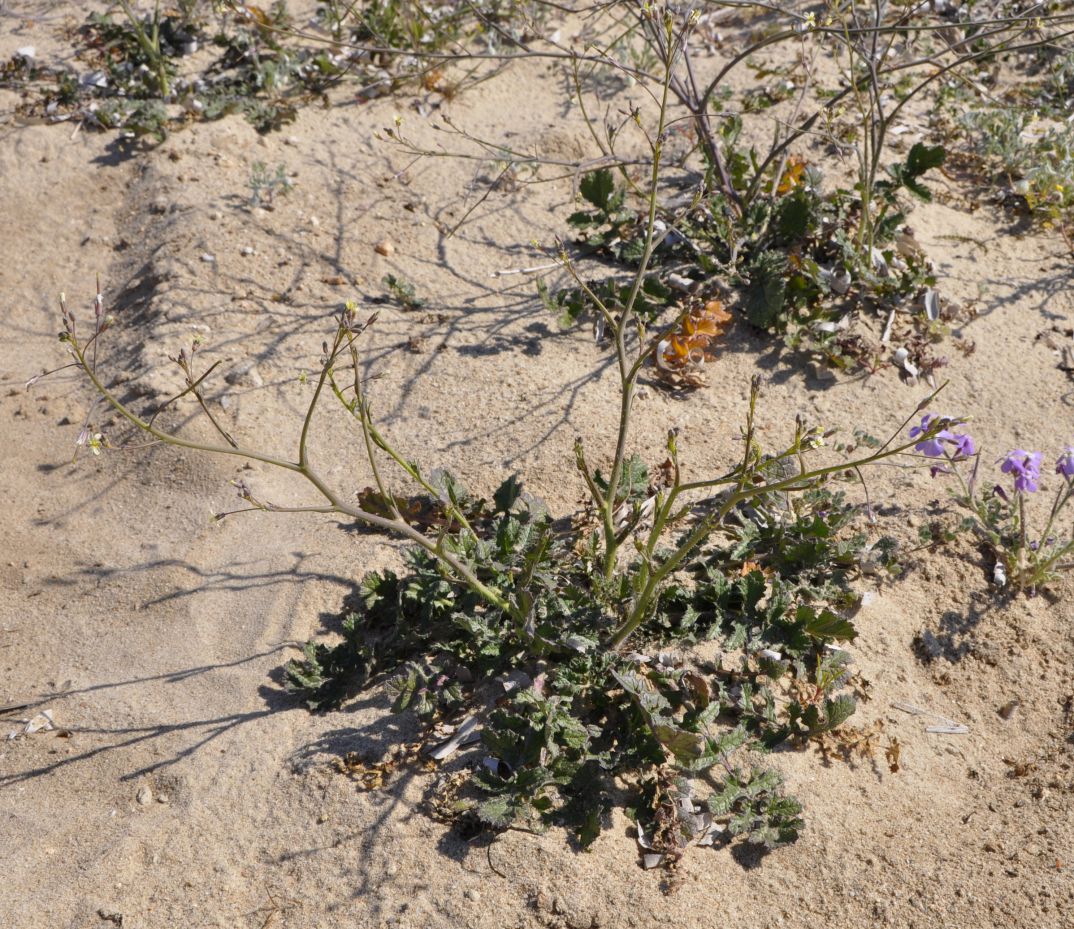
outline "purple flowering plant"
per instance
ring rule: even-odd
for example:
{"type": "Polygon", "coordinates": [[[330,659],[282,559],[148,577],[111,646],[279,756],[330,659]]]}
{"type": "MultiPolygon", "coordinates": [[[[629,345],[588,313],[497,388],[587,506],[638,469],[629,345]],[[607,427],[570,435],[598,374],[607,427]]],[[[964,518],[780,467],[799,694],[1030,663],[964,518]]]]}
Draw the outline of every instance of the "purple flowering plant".
{"type": "Polygon", "coordinates": [[[1005,586],[1008,582],[1018,589],[1034,590],[1055,579],[1061,570],[1074,568],[1074,530],[1064,534],[1056,532],[1060,514],[1074,497],[1074,445],[1067,445],[1056,459],[1053,472],[1061,478],[1052,501],[1048,517],[1039,538],[1030,538],[1026,512],[1028,498],[1041,490],[1044,455],[1038,451],[1013,449],[994,462],[1010,482],[1007,488],[1000,482],[979,496],[976,491],[980,456],[976,441],[962,429],[965,421],[925,412],[919,424],[909,430],[910,439],[917,439],[914,450],[927,458],[938,460],[929,467],[933,477],[943,474],[954,475],[961,489],[953,495],[956,501],[971,511],[970,525],[989,542],[996,558],[993,577],[997,586],[1005,586]],[[965,477],[958,466],[973,460],[965,477]]]}
{"type": "Polygon", "coordinates": [[[931,458],[938,458],[942,457],[954,460],[969,458],[976,453],[976,444],[969,434],[954,432],[965,422],[953,418],[927,412],[922,418],[920,423],[909,430],[910,438],[920,439],[914,446],[915,450],[931,458]]]}

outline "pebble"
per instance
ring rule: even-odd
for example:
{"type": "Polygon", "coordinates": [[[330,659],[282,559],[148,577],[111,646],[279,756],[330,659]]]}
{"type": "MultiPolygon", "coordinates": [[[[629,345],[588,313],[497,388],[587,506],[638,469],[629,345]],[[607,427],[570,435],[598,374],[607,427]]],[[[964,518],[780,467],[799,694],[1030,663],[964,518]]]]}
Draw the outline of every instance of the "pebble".
{"type": "Polygon", "coordinates": [[[392,256],[395,251],[395,246],[389,239],[383,239],[375,244],[374,249],[377,253],[383,256],[388,257],[392,256]]]}
{"type": "Polygon", "coordinates": [[[152,803],[153,795],[151,788],[147,785],[144,785],[137,790],[136,799],[137,803],[143,806],[147,806],[152,803]]]}
{"type": "Polygon", "coordinates": [[[829,366],[815,362],[811,362],[807,367],[808,374],[820,383],[835,383],[837,380],[837,375],[829,366]]]}
{"type": "Polygon", "coordinates": [[[481,898],[479,892],[473,889],[468,889],[463,893],[466,899],[472,902],[479,902],[481,898]]]}
{"type": "Polygon", "coordinates": [[[215,256],[209,253],[201,253],[200,260],[204,262],[209,263],[215,262],[215,256]]]}
{"type": "Polygon", "coordinates": [[[252,256],[256,254],[255,249],[250,246],[243,246],[239,252],[244,256],[252,256]]]}
{"type": "Polygon", "coordinates": [[[230,384],[235,385],[251,386],[257,388],[263,386],[264,382],[253,360],[248,360],[238,364],[225,374],[225,381],[230,384]]]}

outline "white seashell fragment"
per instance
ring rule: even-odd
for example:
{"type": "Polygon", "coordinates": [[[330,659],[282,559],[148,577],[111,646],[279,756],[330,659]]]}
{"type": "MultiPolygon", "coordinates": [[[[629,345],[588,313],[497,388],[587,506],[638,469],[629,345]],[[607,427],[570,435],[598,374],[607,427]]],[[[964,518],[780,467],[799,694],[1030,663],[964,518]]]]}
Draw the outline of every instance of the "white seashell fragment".
{"type": "Polygon", "coordinates": [[[936,290],[931,288],[927,288],[923,296],[923,303],[926,314],[930,321],[938,321],[940,317],[940,305],[939,296],[936,290]]]}

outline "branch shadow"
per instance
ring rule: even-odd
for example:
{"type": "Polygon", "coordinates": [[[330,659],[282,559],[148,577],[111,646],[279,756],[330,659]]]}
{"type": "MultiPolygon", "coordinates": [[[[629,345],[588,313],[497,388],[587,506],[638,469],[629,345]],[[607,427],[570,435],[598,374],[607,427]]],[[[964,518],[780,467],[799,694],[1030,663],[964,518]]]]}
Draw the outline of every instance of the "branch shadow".
{"type": "Polygon", "coordinates": [[[50,583],[62,585],[79,585],[89,582],[99,584],[117,576],[148,573],[168,568],[176,568],[196,579],[195,583],[157,596],[143,603],[142,608],[183,600],[210,591],[242,592],[257,588],[300,585],[312,581],[334,584],[348,589],[343,598],[345,603],[358,594],[359,583],[353,578],[327,572],[303,569],[303,565],[313,555],[300,551],[290,552],[293,562],[290,568],[252,571],[245,569],[260,563],[257,559],[234,563],[225,568],[206,569],[177,558],[158,559],[131,566],[115,567],[96,564],[79,567],[64,577],[53,579],[50,583]]]}
{"type": "Polygon", "coordinates": [[[919,659],[927,665],[941,658],[954,665],[973,655],[990,661],[987,646],[982,644],[977,633],[980,626],[988,617],[1009,602],[1010,597],[1000,598],[973,593],[965,610],[947,610],[939,617],[934,628],[923,628],[913,639],[913,648],[919,659]]]}
{"type": "MultiPolygon", "coordinates": [[[[393,856],[391,833],[394,820],[415,816],[428,817],[427,808],[435,796],[439,779],[425,770],[419,757],[404,757],[397,766],[387,762],[387,785],[374,788],[363,786],[357,777],[355,790],[368,799],[367,806],[375,810],[372,821],[350,836],[363,850],[362,866],[355,871],[355,885],[350,895],[350,900],[361,900],[374,916],[384,914],[380,889],[393,879],[388,865],[393,856]],[[413,795],[416,785],[420,790],[420,798],[415,801],[413,795]]],[[[293,757],[299,765],[327,763],[345,773],[358,758],[363,764],[373,766],[390,759],[390,750],[421,739],[424,731],[411,715],[391,713],[391,699],[380,690],[347,704],[346,711],[377,710],[377,717],[367,725],[329,730],[296,751],[293,757]]],[[[446,858],[463,864],[473,848],[486,848],[497,840],[497,835],[485,832],[470,835],[457,824],[445,824],[435,843],[436,850],[446,858]]],[[[338,839],[331,845],[315,846],[284,852],[276,859],[281,865],[329,851],[339,843],[338,839]]],[[[457,756],[436,769],[442,777],[469,765],[474,750],[463,749],[457,756]]]]}
{"type": "MultiPolygon", "coordinates": [[[[264,709],[182,721],[142,726],[114,727],[63,727],[60,732],[94,736],[105,739],[105,743],[33,768],[0,776],[0,789],[50,775],[100,756],[149,742],[154,742],[175,733],[193,733],[195,740],[159,760],[120,775],[121,782],[135,780],[147,774],[168,768],[193,755],[233,729],[275,713],[299,708],[298,702],[278,687],[262,686],[258,692],[266,704],[264,709]]],[[[202,665],[154,675],[124,679],[43,695],[26,702],[23,708],[32,710],[52,702],[78,696],[153,683],[180,684],[195,677],[226,669],[238,667],[294,647],[296,643],[285,642],[266,650],[229,662],[202,665]]]]}

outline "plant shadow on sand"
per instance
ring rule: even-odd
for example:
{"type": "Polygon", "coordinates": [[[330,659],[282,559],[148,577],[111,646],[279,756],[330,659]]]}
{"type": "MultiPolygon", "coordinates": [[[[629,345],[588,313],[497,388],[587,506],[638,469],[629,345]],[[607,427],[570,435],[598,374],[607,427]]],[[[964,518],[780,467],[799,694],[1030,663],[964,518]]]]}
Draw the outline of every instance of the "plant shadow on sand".
{"type": "MultiPolygon", "coordinates": [[[[98,742],[95,746],[34,767],[0,776],[0,788],[8,787],[66,769],[102,755],[125,750],[147,743],[156,743],[163,757],[149,764],[120,774],[119,781],[131,781],[169,767],[197,753],[228,732],[277,712],[296,708],[295,702],[277,687],[262,686],[259,692],[266,705],[264,709],[151,725],[114,727],[66,726],[58,731],[69,736],[85,737],[98,742]],[[169,750],[160,750],[158,740],[184,733],[190,733],[190,739],[181,740],[184,744],[169,750]]],[[[22,706],[21,710],[37,710],[70,698],[121,688],[182,683],[196,677],[236,667],[279,653],[292,646],[285,644],[235,661],[180,669],[176,671],[97,684],[33,698],[22,706]]]]}

